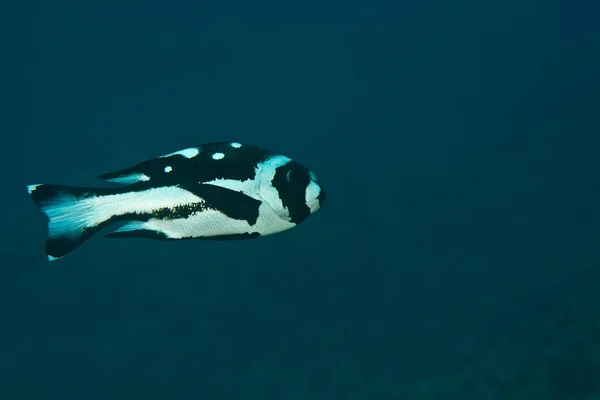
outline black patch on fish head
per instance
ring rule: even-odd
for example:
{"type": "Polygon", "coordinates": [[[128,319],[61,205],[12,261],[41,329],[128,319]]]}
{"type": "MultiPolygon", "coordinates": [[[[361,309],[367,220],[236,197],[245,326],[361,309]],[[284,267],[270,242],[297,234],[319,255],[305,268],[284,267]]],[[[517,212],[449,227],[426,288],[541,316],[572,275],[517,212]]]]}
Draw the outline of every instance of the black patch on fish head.
{"type": "Polygon", "coordinates": [[[271,184],[277,191],[283,206],[289,211],[290,222],[298,224],[305,220],[311,214],[311,210],[306,203],[306,191],[308,186],[312,181],[311,173],[308,169],[292,160],[284,165],[276,168],[276,172],[271,184]]]}

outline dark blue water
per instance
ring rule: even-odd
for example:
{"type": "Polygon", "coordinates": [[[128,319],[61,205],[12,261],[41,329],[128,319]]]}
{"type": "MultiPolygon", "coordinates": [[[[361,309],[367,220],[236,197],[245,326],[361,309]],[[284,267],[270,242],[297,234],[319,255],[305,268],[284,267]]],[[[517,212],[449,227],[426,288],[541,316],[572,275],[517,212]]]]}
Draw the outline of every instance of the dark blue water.
{"type": "Polygon", "coordinates": [[[0,236],[0,399],[262,399],[292,400],[533,399],[582,400],[600,398],[600,177],[600,67],[598,5],[561,1],[458,1],[396,2],[377,0],[368,2],[205,2],[63,1],[23,3],[6,13],[2,31],[5,40],[2,145],[2,228],[0,236]],[[40,182],[98,186],[97,175],[196,144],[236,139],[275,149],[310,167],[326,185],[329,198],[322,209],[297,229],[257,241],[173,243],[95,238],[61,261],[48,265],[44,257],[45,220],[27,196],[25,185],[40,182]]]}

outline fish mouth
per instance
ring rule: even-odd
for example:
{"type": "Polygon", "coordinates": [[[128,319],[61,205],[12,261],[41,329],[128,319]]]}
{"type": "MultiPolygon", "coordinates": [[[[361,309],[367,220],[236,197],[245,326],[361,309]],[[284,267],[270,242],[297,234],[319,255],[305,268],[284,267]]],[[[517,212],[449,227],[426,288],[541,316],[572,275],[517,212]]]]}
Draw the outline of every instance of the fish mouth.
{"type": "Polygon", "coordinates": [[[311,214],[317,211],[320,207],[324,198],[324,191],[320,184],[314,180],[311,181],[306,188],[305,193],[305,204],[309,209],[311,214]]]}
{"type": "Polygon", "coordinates": [[[318,196],[316,198],[319,202],[319,203],[321,206],[324,202],[326,198],[326,193],[323,187],[320,186],[320,192],[318,196]]]}

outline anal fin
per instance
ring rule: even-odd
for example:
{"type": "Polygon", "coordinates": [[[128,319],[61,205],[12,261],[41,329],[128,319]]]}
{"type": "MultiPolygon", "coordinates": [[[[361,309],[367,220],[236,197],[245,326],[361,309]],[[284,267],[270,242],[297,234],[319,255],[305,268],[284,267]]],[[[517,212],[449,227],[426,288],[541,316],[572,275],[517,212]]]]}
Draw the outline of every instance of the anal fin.
{"type": "Polygon", "coordinates": [[[105,237],[110,238],[140,238],[162,240],[169,240],[168,236],[162,232],[152,229],[146,226],[144,222],[136,221],[131,221],[121,227],[113,232],[106,234],[105,237]]]}

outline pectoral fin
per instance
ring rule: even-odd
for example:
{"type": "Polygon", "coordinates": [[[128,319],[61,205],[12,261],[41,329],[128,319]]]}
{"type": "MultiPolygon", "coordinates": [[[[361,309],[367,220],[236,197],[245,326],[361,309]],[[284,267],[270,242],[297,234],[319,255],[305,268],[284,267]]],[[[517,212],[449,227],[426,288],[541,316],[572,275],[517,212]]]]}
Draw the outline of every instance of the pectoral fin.
{"type": "Polygon", "coordinates": [[[245,220],[252,226],[256,224],[259,214],[259,208],[262,202],[247,195],[241,192],[209,184],[197,183],[185,183],[178,186],[205,200],[208,207],[216,209],[231,218],[239,220],[245,220]]]}

